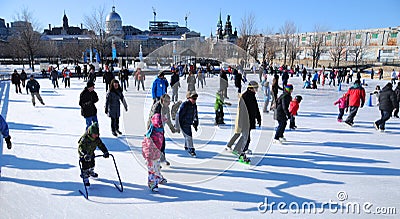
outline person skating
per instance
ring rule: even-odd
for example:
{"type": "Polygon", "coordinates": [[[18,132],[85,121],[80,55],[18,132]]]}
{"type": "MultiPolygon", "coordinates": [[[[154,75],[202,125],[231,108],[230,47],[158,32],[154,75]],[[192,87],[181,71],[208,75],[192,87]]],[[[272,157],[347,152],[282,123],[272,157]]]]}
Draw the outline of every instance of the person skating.
{"type": "Polygon", "coordinates": [[[142,84],[142,88],[144,92],[145,90],[144,84],[145,78],[145,74],[142,70],[141,72],[141,68],[139,68],[136,70],[135,77],[136,79],[138,84],[137,85],[137,89],[139,92],[140,86],[140,84],[142,84]]]}
{"type": "Polygon", "coordinates": [[[354,122],[354,117],[356,116],[358,109],[363,107],[365,102],[365,91],[363,87],[361,85],[359,80],[356,80],[353,86],[349,88],[349,89],[346,94],[346,95],[348,99],[349,110],[350,110],[349,114],[346,120],[345,119],[345,123],[351,126],[353,126],[354,122]]]}
{"type": "Polygon", "coordinates": [[[186,80],[187,80],[187,91],[190,92],[194,92],[196,91],[195,86],[196,82],[196,78],[191,70],[190,72],[189,70],[189,73],[186,80]]]}
{"type": "Polygon", "coordinates": [[[21,72],[20,76],[21,82],[23,87],[25,88],[25,83],[27,79],[27,74],[24,70],[24,68],[21,72]]]}
{"type": "Polygon", "coordinates": [[[113,79],[110,84],[110,87],[106,97],[105,112],[111,119],[111,126],[112,134],[117,137],[119,135],[117,134],[122,135],[122,133],[119,129],[119,125],[120,109],[121,102],[123,103],[125,111],[128,111],[128,107],[124,97],[122,88],[119,83],[117,79],[113,79]]]}
{"type": "Polygon", "coordinates": [[[89,126],[87,130],[80,138],[78,142],[78,149],[79,159],[82,166],[81,172],[81,176],[83,179],[86,186],[90,186],[89,177],[98,177],[98,174],[94,172],[95,162],[95,158],[94,160],[95,155],[94,151],[95,151],[97,147],[103,152],[103,157],[107,158],[109,157],[109,153],[107,148],[102,141],[99,136],[99,130],[98,123],[94,122],[91,126],[89,126]]]}
{"type": "Polygon", "coordinates": [[[160,99],[163,94],[167,93],[167,86],[168,88],[169,84],[165,76],[164,72],[160,71],[157,77],[153,82],[152,87],[152,91],[151,89],[152,94],[153,102],[155,102],[160,99]]]}
{"type": "Polygon", "coordinates": [[[396,96],[395,92],[392,89],[393,85],[389,82],[385,87],[383,87],[380,93],[379,98],[379,109],[381,112],[381,119],[378,120],[374,122],[374,127],[378,130],[384,131],[385,129],[385,124],[387,120],[389,120],[392,115],[392,111],[399,108],[399,103],[396,96]]]}
{"type": "Polygon", "coordinates": [[[53,67],[51,67],[51,71],[50,76],[55,90],[56,87],[59,88],[58,81],[58,74],[57,70],[53,67]]]}
{"type": "Polygon", "coordinates": [[[162,176],[161,172],[160,159],[162,155],[161,150],[164,140],[164,130],[161,113],[155,113],[151,118],[151,122],[148,130],[142,143],[142,154],[145,159],[148,170],[148,187],[154,192],[158,192],[158,185],[167,183],[167,180],[162,176]]]}
{"type": "Polygon", "coordinates": [[[256,97],[256,93],[258,89],[258,83],[255,81],[250,81],[246,90],[239,98],[238,109],[237,115],[235,121],[235,134],[231,138],[227,145],[227,149],[230,149],[238,137],[240,136],[239,140],[234,147],[232,152],[239,155],[239,161],[247,163],[250,163],[250,159],[246,155],[251,140],[250,137],[250,131],[256,128],[256,120],[259,127],[261,126],[261,115],[258,106],[256,97]]]}
{"type": "Polygon", "coordinates": [[[291,84],[287,84],[285,87],[283,94],[281,94],[277,101],[277,107],[275,111],[274,118],[274,119],[278,121],[278,125],[274,138],[274,143],[281,143],[287,140],[284,137],[284,132],[287,124],[287,120],[291,117],[289,110],[290,103],[292,99],[292,98],[291,94],[293,90],[293,86],[291,84]]]}
{"type": "Polygon", "coordinates": [[[192,156],[196,156],[195,149],[193,145],[192,131],[191,127],[192,125],[197,133],[199,123],[198,116],[197,106],[196,103],[198,96],[198,94],[194,92],[187,92],[186,96],[187,100],[181,104],[177,115],[178,119],[176,119],[177,123],[177,127],[181,129],[185,140],[185,150],[192,156]]]}
{"type": "Polygon", "coordinates": [[[220,83],[219,84],[220,87],[219,90],[222,91],[222,97],[227,99],[229,99],[227,94],[228,82],[227,71],[225,71],[225,70],[221,68],[219,80],[220,83]]]}
{"type": "MultiPolygon", "coordinates": [[[[398,83],[394,91],[396,95],[398,103],[399,105],[400,99],[400,83],[398,83]]],[[[399,107],[395,109],[393,115],[394,113],[394,117],[396,118],[399,118],[398,112],[399,114],[399,107]]]]}
{"type": "Polygon", "coordinates": [[[112,80],[115,78],[113,73],[108,69],[109,70],[106,70],[103,77],[104,77],[104,82],[106,85],[106,92],[107,92],[110,86],[112,80]]]}
{"type": "MultiPolygon", "coordinates": [[[[180,130],[176,128],[175,127],[172,123],[171,118],[170,110],[169,106],[171,101],[169,94],[165,94],[161,96],[160,100],[156,101],[152,106],[151,110],[149,114],[149,118],[147,127],[149,130],[151,123],[151,117],[157,113],[161,114],[162,118],[163,126],[164,128],[166,123],[170,129],[172,133],[180,132],[180,130]]],[[[164,137],[161,149],[162,154],[161,155],[160,161],[163,162],[168,166],[171,164],[166,160],[165,151],[166,144],[165,143],[165,139],[164,137]]]]}
{"type": "Polygon", "coordinates": [[[16,90],[17,95],[18,93],[22,93],[21,90],[20,83],[21,85],[21,78],[19,74],[15,68],[14,71],[12,75],[11,76],[11,81],[13,85],[14,83],[16,90]]]}
{"type": "Polygon", "coordinates": [[[338,105],[339,113],[337,119],[338,122],[342,122],[343,121],[343,117],[345,110],[348,110],[347,100],[347,96],[346,94],[342,94],[344,95],[336,101],[335,100],[334,105],[338,105]]]}
{"type": "Polygon", "coordinates": [[[222,92],[220,91],[219,90],[216,94],[216,99],[214,107],[215,111],[215,125],[225,124],[224,121],[224,115],[223,106],[225,103],[222,97],[221,96],[222,92]]]}
{"type": "Polygon", "coordinates": [[[234,80],[235,87],[239,88],[238,89],[238,95],[242,94],[241,93],[242,85],[242,80],[244,83],[243,77],[241,71],[237,71],[237,75],[236,73],[234,80]]]}
{"type": "Polygon", "coordinates": [[[264,113],[268,113],[269,112],[268,107],[270,99],[270,93],[271,95],[270,88],[268,79],[268,75],[266,74],[265,73],[262,81],[261,84],[263,92],[264,98],[263,111],[264,113]]]}
{"type": "Polygon", "coordinates": [[[278,85],[279,76],[278,74],[274,74],[274,77],[272,81],[271,90],[272,101],[271,102],[270,110],[272,110],[276,109],[277,102],[278,96],[278,90],[284,90],[278,85]]]}
{"type": "Polygon", "coordinates": [[[45,105],[41,96],[39,93],[40,89],[40,84],[35,80],[33,75],[31,75],[29,80],[26,85],[26,90],[27,94],[31,93],[32,99],[32,103],[34,107],[35,105],[35,95],[36,97],[42,105],[45,105]]]}
{"type": "Polygon", "coordinates": [[[95,105],[95,104],[99,99],[97,93],[93,90],[95,89],[95,85],[92,81],[88,80],[87,85],[83,90],[80,95],[79,104],[81,107],[81,115],[85,118],[86,124],[86,129],[88,129],[90,125],[95,122],[98,123],[97,114],[97,109],[95,105]]]}
{"type": "Polygon", "coordinates": [[[68,85],[68,88],[70,88],[70,81],[71,75],[72,75],[70,70],[66,67],[65,66],[63,73],[64,80],[65,86],[66,89],[68,85]]]}
{"type": "Polygon", "coordinates": [[[299,104],[300,104],[302,100],[302,96],[297,95],[290,103],[289,107],[290,117],[290,121],[289,128],[292,129],[296,129],[297,127],[295,121],[295,116],[299,115],[298,114],[299,104]]]}
{"type": "Polygon", "coordinates": [[[178,100],[178,91],[180,87],[180,83],[179,72],[175,71],[171,76],[170,84],[172,88],[172,100],[173,102],[177,102],[178,100]]]}
{"type": "Polygon", "coordinates": [[[8,125],[4,118],[0,115],[0,127],[1,133],[7,145],[7,148],[10,149],[12,148],[11,137],[9,134],[9,130],[8,125]]]}

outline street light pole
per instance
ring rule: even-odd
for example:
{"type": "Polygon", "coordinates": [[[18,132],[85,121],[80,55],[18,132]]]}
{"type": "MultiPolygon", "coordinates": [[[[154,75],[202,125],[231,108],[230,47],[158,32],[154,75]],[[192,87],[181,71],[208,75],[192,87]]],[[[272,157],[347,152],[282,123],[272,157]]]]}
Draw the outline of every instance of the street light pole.
{"type": "Polygon", "coordinates": [[[128,62],[127,51],[128,45],[129,44],[125,43],[125,51],[126,61],[125,65],[126,63],[126,69],[128,69],[128,62]]]}

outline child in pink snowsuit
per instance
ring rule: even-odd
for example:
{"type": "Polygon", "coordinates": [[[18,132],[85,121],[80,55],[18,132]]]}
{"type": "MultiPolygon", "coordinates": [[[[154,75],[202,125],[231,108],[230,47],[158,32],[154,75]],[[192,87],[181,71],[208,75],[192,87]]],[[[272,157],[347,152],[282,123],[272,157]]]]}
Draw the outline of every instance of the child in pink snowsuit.
{"type": "Polygon", "coordinates": [[[164,130],[163,126],[162,117],[160,113],[155,113],[151,118],[151,122],[149,130],[148,130],[144,139],[142,143],[142,155],[146,160],[148,171],[148,185],[150,189],[154,192],[158,192],[158,184],[163,184],[168,181],[161,175],[160,169],[160,165],[161,149],[163,143],[164,135],[164,130]]]}
{"type": "Polygon", "coordinates": [[[343,96],[337,100],[338,101],[334,102],[334,105],[340,104],[338,105],[339,109],[339,112],[337,120],[338,122],[342,122],[342,118],[344,114],[345,109],[348,107],[347,104],[347,98],[346,94],[343,94],[343,96]]]}

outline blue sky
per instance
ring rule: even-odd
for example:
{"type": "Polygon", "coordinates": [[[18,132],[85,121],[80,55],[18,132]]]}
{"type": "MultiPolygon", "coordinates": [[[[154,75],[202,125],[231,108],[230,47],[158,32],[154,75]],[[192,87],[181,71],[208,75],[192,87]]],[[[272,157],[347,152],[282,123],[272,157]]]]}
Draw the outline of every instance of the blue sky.
{"type": "Polygon", "coordinates": [[[203,35],[209,36],[211,31],[215,33],[218,17],[221,10],[223,23],[225,24],[226,16],[230,14],[233,27],[239,27],[242,19],[245,15],[251,13],[255,16],[257,29],[262,33],[269,28],[278,33],[280,27],[287,21],[293,21],[301,32],[310,32],[314,30],[315,25],[322,26],[331,31],[389,27],[400,26],[400,1],[396,0],[327,0],[282,0],[278,1],[264,0],[247,0],[243,1],[229,0],[206,0],[198,1],[188,0],[184,1],[180,0],[149,0],[145,1],[129,0],[99,0],[95,1],[69,0],[0,0],[0,17],[10,22],[15,20],[15,15],[27,7],[42,29],[47,28],[49,23],[53,26],[62,26],[62,17],[65,10],[68,17],[70,26],[79,26],[83,21],[83,16],[93,14],[94,9],[104,6],[108,14],[114,4],[122,19],[123,25],[131,25],[142,30],[148,29],[148,22],[153,19],[153,6],[157,11],[157,20],[165,20],[178,22],[180,26],[185,26],[184,18],[188,13],[188,27],[193,30],[199,32],[203,35]]]}

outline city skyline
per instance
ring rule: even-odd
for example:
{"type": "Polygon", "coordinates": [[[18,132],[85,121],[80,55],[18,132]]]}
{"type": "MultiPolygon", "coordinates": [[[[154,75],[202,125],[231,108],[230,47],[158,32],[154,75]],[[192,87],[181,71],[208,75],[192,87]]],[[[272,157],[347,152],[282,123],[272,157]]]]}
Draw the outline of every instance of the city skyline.
{"type": "Polygon", "coordinates": [[[233,28],[240,29],[241,19],[250,14],[254,14],[257,33],[266,33],[267,29],[274,33],[278,33],[280,28],[287,21],[293,22],[300,32],[313,32],[316,25],[323,27],[327,31],[334,31],[364,29],[391,27],[400,26],[400,14],[398,10],[400,6],[400,2],[395,0],[380,0],[378,5],[376,1],[347,1],[341,0],[333,2],[311,0],[303,2],[293,0],[273,1],[250,1],[244,6],[235,2],[222,0],[217,2],[205,0],[199,6],[194,2],[185,2],[177,0],[164,1],[160,0],[151,0],[144,3],[139,3],[123,1],[99,1],[87,3],[87,7],[76,7],[81,2],[76,0],[62,1],[36,0],[38,1],[20,0],[16,3],[9,0],[2,0],[2,6],[0,10],[0,16],[7,23],[15,21],[16,15],[25,8],[32,13],[32,17],[38,22],[40,32],[48,28],[49,23],[53,27],[61,27],[64,10],[68,18],[70,26],[80,26],[86,16],[93,14],[94,10],[103,7],[107,16],[114,4],[116,11],[121,17],[123,26],[129,25],[147,31],[149,22],[154,20],[153,7],[156,11],[156,20],[164,20],[179,23],[179,26],[185,26],[185,19],[187,15],[187,27],[192,30],[198,32],[205,36],[209,36],[211,32],[215,35],[216,27],[220,12],[223,24],[225,24],[227,15],[231,16],[233,28]],[[288,4],[294,6],[285,8],[288,4]]]}

